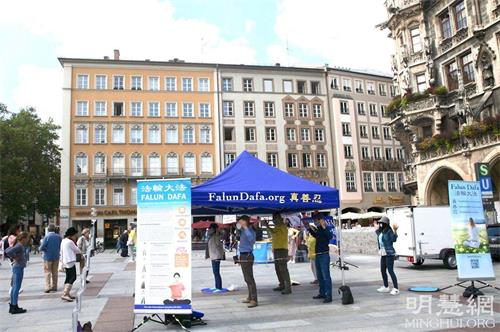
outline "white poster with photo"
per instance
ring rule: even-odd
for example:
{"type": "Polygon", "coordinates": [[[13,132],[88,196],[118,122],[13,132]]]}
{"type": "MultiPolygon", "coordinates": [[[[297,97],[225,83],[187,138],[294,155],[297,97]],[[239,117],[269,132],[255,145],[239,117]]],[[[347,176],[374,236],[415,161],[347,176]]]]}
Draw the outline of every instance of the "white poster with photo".
{"type": "Polygon", "coordinates": [[[188,314],[192,312],[191,301],[191,181],[187,179],[174,179],[170,180],[142,180],[137,183],[137,228],[136,251],[136,271],[134,313],[143,313],[188,314]]]}

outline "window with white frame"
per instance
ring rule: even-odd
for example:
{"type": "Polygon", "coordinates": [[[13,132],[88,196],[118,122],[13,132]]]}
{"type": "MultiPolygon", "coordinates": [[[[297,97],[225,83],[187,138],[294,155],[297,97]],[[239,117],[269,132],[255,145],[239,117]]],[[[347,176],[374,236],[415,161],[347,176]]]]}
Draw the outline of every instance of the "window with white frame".
{"type": "Polygon", "coordinates": [[[167,174],[178,174],[179,172],[179,164],[178,155],[175,153],[171,152],[167,154],[166,162],[167,160],[167,174]]]}
{"type": "Polygon", "coordinates": [[[358,115],[366,115],[365,104],[362,102],[358,102],[357,105],[357,109],[358,115]]]}
{"type": "Polygon", "coordinates": [[[386,111],[386,105],[380,105],[380,112],[383,117],[390,117],[386,111]]]}
{"type": "Polygon", "coordinates": [[[173,102],[167,102],[165,108],[165,116],[168,117],[177,117],[177,103],[173,102]]]}
{"type": "Polygon", "coordinates": [[[96,75],[95,78],[95,89],[99,90],[103,90],[107,88],[107,76],[105,75],[96,75]]]}
{"type": "Polygon", "coordinates": [[[142,102],[132,102],[130,103],[131,111],[130,109],[131,115],[137,117],[142,116],[142,102]]]}
{"type": "Polygon", "coordinates": [[[286,93],[293,93],[293,84],[291,80],[283,80],[283,92],[286,93]]]}
{"type": "Polygon", "coordinates": [[[307,82],[303,80],[297,80],[297,93],[302,94],[306,94],[307,92],[307,82]]]}
{"type": "Polygon", "coordinates": [[[75,158],[75,174],[78,175],[87,175],[88,173],[88,158],[86,154],[84,153],[78,153],[75,158]]]}
{"type": "Polygon", "coordinates": [[[183,117],[194,117],[193,103],[183,103],[183,117]]]}
{"type": "Polygon", "coordinates": [[[348,144],[344,144],[344,155],[346,159],[351,159],[353,158],[352,145],[348,144]]]}
{"type": "Polygon", "coordinates": [[[379,131],[379,127],[377,126],[373,126],[371,127],[372,133],[372,138],[374,139],[378,139],[380,138],[379,131]]]}
{"type": "Polygon", "coordinates": [[[114,126],[113,124],[112,135],[112,143],[125,143],[125,131],[124,126],[119,124],[115,124],[114,126]]]}
{"type": "Polygon", "coordinates": [[[208,92],[209,90],[209,79],[207,78],[199,78],[198,81],[198,91],[203,92],[208,92]]]}
{"type": "Polygon", "coordinates": [[[298,158],[296,153],[288,153],[288,167],[291,168],[297,168],[298,166],[298,158]]]}
{"type": "Polygon", "coordinates": [[[255,142],[256,140],[256,131],[255,127],[245,127],[245,141],[248,142],[255,142]]]}
{"type": "Polygon", "coordinates": [[[322,105],[320,104],[313,104],[313,114],[314,118],[318,119],[323,117],[322,105]]]}
{"type": "Polygon", "coordinates": [[[416,79],[417,91],[422,93],[423,91],[424,93],[427,87],[427,83],[426,80],[425,73],[418,73],[420,74],[416,74],[415,79],[416,79]]]}
{"type": "Polygon", "coordinates": [[[302,128],[300,129],[301,137],[301,141],[306,142],[310,141],[311,137],[310,136],[310,129],[308,128],[302,128]]]}
{"type": "Polygon", "coordinates": [[[173,125],[171,125],[166,128],[166,143],[169,144],[177,144],[178,142],[178,131],[177,126],[173,125]]]}
{"type": "Polygon", "coordinates": [[[320,86],[320,82],[318,81],[312,81],[310,82],[311,88],[311,93],[315,95],[319,95],[321,92],[320,86]]]}
{"type": "MultiPolygon", "coordinates": [[[[465,7],[465,1],[460,1],[455,4],[455,16],[456,30],[458,31],[467,27],[467,15],[465,7]]],[[[496,4],[498,7],[500,4],[500,2],[497,1],[496,4]]]]}
{"type": "Polygon", "coordinates": [[[306,118],[308,118],[309,117],[308,106],[307,104],[303,103],[299,103],[298,105],[299,117],[306,118]]]}
{"type": "Polygon", "coordinates": [[[355,80],[355,91],[358,93],[363,93],[364,90],[363,85],[363,81],[359,80],[355,80]]]}
{"type": "Polygon", "coordinates": [[[373,192],[372,174],[368,172],[364,172],[363,175],[363,181],[364,191],[367,192],[373,192]]]}
{"type": "Polygon", "coordinates": [[[275,113],[274,102],[264,102],[264,116],[267,117],[275,117],[275,113]]]}
{"type": "Polygon", "coordinates": [[[345,122],[343,122],[342,125],[342,132],[343,136],[351,136],[351,131],[350,124],[345,122]]]}
{"type": "Polygon", "coordinates": [[[345,172],[346,184],[346,190],[349,192],[354,192],[358,190],[356,190],[355,173],[351,171],[347,171],[345,172]]]}
{"type": "Polygon", "coordinates": [[[183,143],[188,144],[193,144],[195,143],[194,132],[194,128],[191,126],[184,126],[183,129],[183,143]]]}
{"type": "Polygon", "coordinates": [[[168,91],[176,91],[177,89],[177,81],[176,77],[166,77],[165,80],[165,90],[168,91]]]}
{"type": "Polygon", "coordinates": [[[296,141],[296,129],[294,128],[287,128],[286,130],[287,140],[290,141],[296,141]]]}
{"type": "Polygon", "coordinates": [[[253,101],[244,101],[244,116],[247,117],[254,117],[255,115],[255,105],[253,101]]]}
{"type": "Polygon", "coordinates": [[[368,138],[367,126],[365,125],[361,125],[359,126],[360,132],[360,137],[363,138],[368,138]]]}
{"type": "Polygon", "coordinates": [[[309,153],[302,153],[302,164],[304,168],[311,168],[312,166],[312,155],[309,153]]]}
{"type": "Polygon", "coordinates": [[[119,153],[114,153],[112,158],[112,170],[113,174],[124,174],[125,172],[125,161],[124,156],[123,154],[118,152],[119,153]]]}
{"type": "Polygon", "coordinates": [[[376,91],[375,93],[375,83],[373,82],[367,82],[367,93],[373,95],[375,95],[376,91]]]}
{"type": "Polygon", "coordinates": [[[207,103],[203,103],[199,104],[199,117],[204,118],[209,118],[210,116],[210,105],[207,103]]]}
{"type": "Polygon", "coordinates": [[[113,190],[113,205],[117,206],[121,206],[125,204],[125,199],[124,188],[122,187],[114,187],[113,190]]]}
{"type": "Polygon", "coordinates": [[[420,35],[420,31],[418,25],[417,27],[411,28],[410,27],[410,32],[412,51],[415,52],[420,52],[422,49],[422,45],[420,35]]]}
{"type": "Polygon", "coordinates": [[[106,144],[107,139],[106,130],[106,126],[102,124],[97,124],[99,125],[95,125],[94,130],[94,144],[106,144]]]}
{"type": "Polygon", "coordinates": [[[474,64],[474,60],[471,52],[468,53],[460,57],[460,62],[462,67],[463,77],[463,84],[467,84],[474,81],[475,79],[474,64]]]}
{"type": "Polygon", "coordinates": [[[386,126],[384,126],[383,129],[383,135],[385,140],[390,140],[392,139],[391,135],[390,128],[386,126]]]}
{"type": "Polygon", "coordinates": [[[264,92],[273,92],[273,80],[271,79],[265,79],[263,80],[264,92]]]}
{"type": "Polygon", "coordinates": [[[385,96],[387,95],[386,88],[386,84],[382,83],[379,83],[378,85],[379,89],[379,93],[381,96],[385,96]]]}
{"type": "Polygon", "coordinates": [[[404,190],[404,177],[403,173],[398,173],[398,180],[399,186],[399,190],[402,191],[404,190]]]}
{"type": "Polygon", "coordinates": [[[131,187],[130,188],[130,205],[137,205],[137,187],[135,186],[131,187]]]}
{"type": "Polygon", "coordinates": [[[106,102],[104,101],[96,101],[94,105],[94,115],[97,116],[106,116],[107,114],[106,106],[106,102]]]}
{"type": "Polygon", "coordinates": [[[380,160],[381,158],[381,148],[379,147],[374,147],[373,150],[373,155],[375,160],[380,160]]]}
{"type": "Polygon", "coordinates": [[[243,91],[246,92],[252,92],[253,90],[253,79],[249,78],[244,78],[242,82],[243,82],[243,91]]]}
{"type": "Polygon", "coordinates": [[[95,154],[94,159],[94,164],[93,171],[94,169],[94,174],[105,174],[106,172],[106,156],[101,152],[99,152],[95,154]]]}
{"type": "Polygon", "coordinates": [[[326,168],[326,155],[322,153],[317,153],[316,156],[316,166],[320,168],[326,168]]]}
{"type": "Polygon", "coordinates": [[[182,90],[185,92],[189,92],[193,91],[193,82],[192,78],[182,78],[182,90]]]}
{"type": "Polygon", "coordinates": [[[234,105],[233,101],[223,101],[222,105],[223,107],[223,115],[226,117],[233,117],[234,115],[234,105]]]}
{"type": "Polygon", "coordinates": [[[131,156],[130,163],[131,161],[130,170],[131,176],[142,176],[143,174],[143,159],[141,154],[136,152],[134,152],[131,156]]]}
{"type": "Polygon", "coordinates": [[[160,78],[157,76],[152,76],[148,77],[148,87],[150,91],[159,91],[160,89],[160,78]]]}
{"type": "Polygon", "coordinates": [[[385,185],[384,174],[382,173],[377,173],[379,172],[375,173],[376,190],[379,192],[384,192],[385,190],[385,185]]]}
{"type": "Polygon", "coordinates": [[[200,143],[203,144],[210,144],[211,142],[211,128],[208,126],[204,126],[200,128],[200,143]]]}
{"type": "Polygon", "coordinates": [[[204,173],[212,173],[213,171],[213,166],[212,157],[209,153],[205,152],[206,153],[202,153],[200,158],[201,168],[201,172],[204,173]]]}
{"type": "Polygon", "coordinates": [[[225,153],[224,156],[225,167],[229,166],[235,159],[236,158],[236,154],[234,153],[225,153]]]}
{"type": "Polygon", "coordinates": [[[339,78],[335,77],[333,77],[330,85],[330,88],[335,90],[339,90],[339,78]]]}
{"type": "Polygon", "coordinates": [[[285,103],[284,105],[284,109],[285,117],[294,117],[294,104],[292,103],[285,103]]]}
{"type": "Polygon", "coordinates": [[[148,165],[148,174],[152,176],[157,176],[161,175],[161,159],[158,153],[153,152],[155,153],[150,154],[148,160],[149,158],[148,165]]]}
{"type": "Polygon", "coordinates": [[[142,90],[142,76],[131,76],[131,90],[142,90]]]}
{"type": "Polygon", "coordinates": [[[315,141],[318,142],[324,142],[325,140],[325,133],[324,129],[320,128],[315,128],[315,141]]]}
{"type": "Polygon", "coordinates": [[[233,82],[232,78],[224,77],[222,79],[222,90],[225,92],[233,91],[233,82]]]}
{"type": "Polygon", "coordinates": [[[341,100],[340,103],[340,113],[343,114],[349,114],[349,109],[348,102],[344,100],[341,100]]]}
{"type": "Polygon", "coordinates": [[[276,128],[274,127],[267,127],[265,128],[266,140],[268,142],[275,142],[276,140],[276,128]]]}
{"type": "Polygon", "coordinates": [[[142,125],[134,125],[131,127],[130,136],[130,143],[133,144],[142,144],[143,142],[143,134],[142,125]]]}
{"type": "Polygon", "coordinates": [[[387,183],[388,191],[393,192],[397,191],[396,186],[396,182],[395,173],[387,173],[387,183]]]}
{"type": "Polygon", "coordinates": [[[195,157],[193,153],[192,153],[189,152],[184,155],[184,172],[187,173],[196,173],[196,164],[195,157]]]}
{"type": "Polygon", "coordinates": [[[397,160],[401,161],[404,160],[404,150],[401,148],[397,148],[396,150],[397,156],[397,160]]]}
{"type": "Polygon", "coordinates": [[[120,75],[115,75],[117,76],[113,76],[113,89],[116,90],[124,90],[124,76],[120,75]]]}
{"type": "Polygon", "coordinates": [[[106,196],[105,191],[106,191],[104,187],[100,188],[94,188],[94,205],[98,206],[102,206],[106,205],[106,196]]]}
{"type": "Polygon", "coordinates": [[[370,103],[369,106],[369,110],[370,116],[378,116],[377,109],[377,105],[372,103],[370,103]]]}
{"type": "Polygon", "coordinates": [[[81,74],[77,75],[77,88],[80,89],[88,89],[89,87],[89,76],[87,75],[86,75],[81,74]]]}
{"type": "Polygon", "coordinates": [[[159,102],[149,102],[148,113],[149,116],[152,117],[159,117],[160,115],[160,106],[159,102]]]}
{"type": "Polygon", "coordinates": [[[361,147],[361,151],[362,159],[365,160],[369,160],[370,158],[369,147],[365,146],[363,146],[361,147]]]}
{"type": "Polygon", "coordinates": [[[76,106],[76,115],[79,116],[88,116],[88,101],[77,101],[76,106]]]}
{"type": "Polygon", "coordinates": [[[270,166],[277,167],[278,167],[278,157],[277,153],[267,153],[267,162],[270,166]]]}
{"type": "Polygon", "coordinates": [[[161,142],[161,138],[160,125],[156,124],[153,124],[148,126],[148,143],[153,144],[160,144],[161,142]]]}
{"type": "Polygon", "coordinates": [[[80,124],[76,126],[76,139],[75,143],[78,144],[87,144],[89,143],[88,126],[86,125],[80,124]]]}
{"type": "Polygon", "coordinates": [[[347,92],[353,91],[352,90],[351,80],[349,79],[344,78],[343,81],[343,90],[347,92]]]}
{"type": "Polygon", "coordinates": [[[87,188],[76,188],[75,191],[75,206],[87,206],[87,188]]]}
{"type": "Polygon", "coordinates": [[[393,152],[392,148],[385,148],[385,156],[386,160],[393,160],[393,152]]]}
{"type": "Polygon", "coordinates": [[[113,102],[113,116],[123,116],[125,115],[124,108],[124,103],[122,102],[113,102]]]}

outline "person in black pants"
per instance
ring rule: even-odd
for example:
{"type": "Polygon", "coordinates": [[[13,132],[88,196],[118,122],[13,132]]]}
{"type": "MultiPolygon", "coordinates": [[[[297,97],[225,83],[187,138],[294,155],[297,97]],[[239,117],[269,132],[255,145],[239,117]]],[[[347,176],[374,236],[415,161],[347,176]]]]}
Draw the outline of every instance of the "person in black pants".
{"type": "Polygon", "coordinates": [[[382,286],[376,290],[381,293],[386,293],[390,292],[391,295],[398,295],[399,293],[397,278],[394,272],[394,267],[395,251],[393,244],[397,239],[397,232],[398,226],[394,223],[391,229],[389,217],[383,216],[378,222],[378,228],[376,231],[378,242],[379,251],[381,258],[381,263],[380,265],[383,282],[383,286],[382,286]],[[390,290],[388,282],[387,271],[391,277],[393,284],[393,289],[390,290]]]}

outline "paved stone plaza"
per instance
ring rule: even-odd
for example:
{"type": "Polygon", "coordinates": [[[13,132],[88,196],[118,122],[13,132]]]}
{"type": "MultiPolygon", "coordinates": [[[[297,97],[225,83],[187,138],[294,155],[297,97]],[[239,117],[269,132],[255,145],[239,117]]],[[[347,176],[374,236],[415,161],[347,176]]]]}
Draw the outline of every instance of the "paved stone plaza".
{"type": "MultiPolygon", "coordinates": [[[[234,284],[240,287],[239,291],[216,295],[202,295],[199,289],[213,286],[210,262],[203,260],[204,252],[196,251],[193,260],[193,304],[195,309],[205,313],[207,325],[203,327],[195,327],[191,330],[210,331],[288,331],[294,329],[305,331],[331,331],[335,330],[366,331],[437,330],[446,329],[447,325],[435,326],[441,318],[441,325],[449,322],[446,318],[455,316],[448,314],[437,315],[441,308],[440,293],[433,293],[431,315],[423,309],[416,315],[407,306],[407,298],[412,297],[419,301],[417,294],[405,291],[409,286],[420,285],[445,286],[455,281],[456,271],[446,270],[439,261],[427,263],[417,268],[402,262],[396,262],[396,270],[403,292],[398,296],[379,294],[374,290],[380,286],[377,256],[350,255],[346,261],[359,265],[359,269],[353,268],[346,272],[347,284],[351,286],[355,301],[353,305],[343,306],[337,293],[332,304],[322,304],[311,298],[317,293],[316,286],[308,284],[312,278],[308,263],[289,264],[292,278],[302,284],[293,288],[293,295],[281,295],[271,290],[277,284],[273,265],[256,265],[255,272],[259,296],[259,307],[249,310],[239,301],[247,296],[239,267],[228,261],[223,262],[222,269],[224,287],[234,284]],[[430,318],[432,326],[405,326],[405,320],[422,319],[420,323],[430,318]]],[[[92,321],[95,331],[128,331],[142,320],[142,316],[134,317],[132,312],[134,275],[134,266],[112,251],[97,255],[93,260],[91,282],[85,292],[80,317],[81,322],[92,321]]],[[[19,303],[29,313],[22,315],[8,315],[8,293],[10,274],[10,267],[4,262],[0,268],[0,332],[43,331],[70,331],[73,303],[61,302],[59,293],[43,294],[43,268],[40,256],[32,257],[26,271],[19,303]]],[[[495,296],[493,314],[483,313],[478,317],[500,324],[500,293],[485,289],[486,294],[495,296]]],[[[164,326],[151,322],[141,327],[138,331],[164,331],[164,326]]],[[[340,285],[340,272],[336,268],[333,272],[335,289],[340,285]]],[[[446,294],[460,294],[462,290],[456,288],[445,290],[446,294]]],[[[459,305],[462,312],[467,310],[467,302],[461,301],[459,305]]],[[[495,265],[496,274],[500,276],[500,263],[495,265]]],[[[462,318],[466,321],[472,316],[465,313],[462,318]]],[[[60,285],[63,281],[63,274],[60,274],[60,285]]],[[[473,321],[478,321],[477,313],[473,321]]],[[[179,328],[169,327],[174,330],[179,328]]]]}

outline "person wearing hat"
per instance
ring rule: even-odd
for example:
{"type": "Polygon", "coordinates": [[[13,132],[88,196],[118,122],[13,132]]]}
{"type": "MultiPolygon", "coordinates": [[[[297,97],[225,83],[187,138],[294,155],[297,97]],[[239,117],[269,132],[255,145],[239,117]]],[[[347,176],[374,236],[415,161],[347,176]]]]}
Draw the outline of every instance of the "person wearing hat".
{"type": "Polygon", "coordinates": [[[378,227],[376,231],[378,242],[379,252],[381,256],[381,263],[380,265],[383,282],[383,286],[377,289],[378,292],[383,293],[390,293],[392,295],[397,295],[399,294],[397,278],[394,272],[394,267],[395,251],[393,244],[397,239],[397,232],[398,226],[394,223],[391,229],[389,217],[384,216],[377,222],[378,227]],[[393,283],[393,289],[390,290],[388,282],[387,272],[388,271],[393,283]]]}
{"type": "Polygon", "coordinates": [[[313,299],[322,299],[324,303],[328,303],[332,302],[332,281],[330,273],[330,268],[329,241],[333,238],[333,234],[327,229],[327,225],[323,215],[319,213],[313,216],[315,226],[311,227],[308,222],[304,222],[305,227],[307,228],[311,236],[312,236],[316,239],[315,248],[315,255],[316,271],[319,284],[319,294],[313,297],[313,299]]]}
{"type": "Polygon", "coordinates": [[[248,304],[248,308],[253,308],[258,305],[257,298],[257,290],[253,272],[253,264],[254,262],[253,249],[256,239],[256,234],[254,229],[250,223],[250,216],[243,215],[238,220],[237,226],[240,230],[239,259],[245,282],[248,288],[248,297],[242,302],[248,304]]]}
{"type": "Polygon", "coordinates": [[[76,268],[76,262],[78,262],[77,255],[79,255],[81,261],[81,252],[75,243],[77,239],[78,231],[73,227],[71,227],[66,230],[64,238],[61,243],[60,263],[66,274],[65,278],[64,287],[61,299],[66,301],[71,302],[75,299],[70,293],[72,287],[77,277],[76,268]]]}

